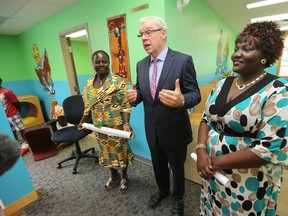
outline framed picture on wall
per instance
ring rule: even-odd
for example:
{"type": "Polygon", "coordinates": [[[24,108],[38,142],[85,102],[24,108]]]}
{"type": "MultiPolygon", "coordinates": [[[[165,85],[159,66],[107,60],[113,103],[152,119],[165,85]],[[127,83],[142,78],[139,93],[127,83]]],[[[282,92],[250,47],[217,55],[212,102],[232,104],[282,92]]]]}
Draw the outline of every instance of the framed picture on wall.
{"type": "Polygon", "coordinates": [[[278,68],[277,76],[282,77],[286,77],[287,79],[288,75],[288,33],[286,33],[284,44],[284,49],[283,47],[282,55],[279,61],[278,68]]]}
{"type": "Polygon", "coordinates": [[[108,32],[109,36],[110,47],[111,59],[113,73],[118,75],[125,79],[126,83],[130,83],[131,82],[129,65],[128,48],[126,30],[126,25],[125,14],[115,16],[107,19],[108,32]]]}

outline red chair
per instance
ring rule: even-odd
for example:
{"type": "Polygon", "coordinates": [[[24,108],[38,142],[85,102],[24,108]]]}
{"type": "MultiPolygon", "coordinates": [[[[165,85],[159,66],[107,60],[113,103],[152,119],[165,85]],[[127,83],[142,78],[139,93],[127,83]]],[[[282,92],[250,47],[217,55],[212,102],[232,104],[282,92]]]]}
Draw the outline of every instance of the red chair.
{"type": "Polygon", "coordinates": [[[26,139],[33,154],[34,160],[35,161],[37,161],[45,159],[54,156],[58,154],[58,148],[57,150],[56,145],[51,139],[51,131],[50,127],[42,127],[44,128],[39,128],[34,130],[26,131],[25,134],[26,139]]]}

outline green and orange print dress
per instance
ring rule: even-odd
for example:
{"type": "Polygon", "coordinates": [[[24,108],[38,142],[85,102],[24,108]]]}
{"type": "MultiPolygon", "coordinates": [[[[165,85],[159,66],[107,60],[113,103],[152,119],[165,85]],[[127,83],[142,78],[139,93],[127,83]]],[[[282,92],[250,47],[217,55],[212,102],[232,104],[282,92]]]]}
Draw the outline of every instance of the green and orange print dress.
{"type": "MultiPolygon", "coordinates": [[[[119,76],[110,73],[104,83],[100,88],[96,89],[93,86],[94,77],[88,79],[82,93],[85,108],[84,111],[84,115],[90,115],[91,111],[92,120],[95,127],[100,127],[102,126],[122,130],[124,122],[122,117],[122,113],[131,113],[131,106],[126,96],[127,86],[123,78],[119,76]]],[[[99,144],[99,163],[105,167],[117,169],[125,168],[127,164],[131,164],[134,158],[133,154],[129,145],[127,139],[118,137],[109,136],[105,134],[94,132],[99,144]]]]}

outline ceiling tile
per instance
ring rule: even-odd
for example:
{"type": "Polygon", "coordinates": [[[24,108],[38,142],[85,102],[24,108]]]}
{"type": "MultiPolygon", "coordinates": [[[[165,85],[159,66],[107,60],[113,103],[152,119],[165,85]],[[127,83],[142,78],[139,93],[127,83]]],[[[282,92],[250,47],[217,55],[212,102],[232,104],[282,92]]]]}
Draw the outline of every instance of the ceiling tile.
{"type": "Polygon", "coordinates": [[[28,3],[19,11],[13,16],[15,18],[27,20],[41,20],[41,21],[64,9],[66,9],[62,6],[61,6],[49,3],[37,1],[38,0],[33,0],[28,3]]]}
{"type": "Polygon", "coordinates": [[[64,6],[68,7],[67,6],[75,5],[74,4],[80,1],[78,0],[39,0],[39,1],[48,3],[52,3],[56,5],[64,6]]]}
{"type": "Polygon", "coordinates": [[[20,19],[11,18],[6,21],[1,25],[0,34],[9,35],[17,35],[23,31],[24,31],[27,29],[28,29],[37,24],[37,22],[29,21],[27,21],[20,19]]]}
{"type": "Polygon", "coordinates": [[[25,5],[29,0],[0,0],[0,16],[6,17],[10,17],[11,16],[17,11],[25,5]]]}
{"type": "Polygon", "coordinates": [[[37,24],[59,12],[71,6],[80,1],[81,0],[0,0],[0,34],[11,35],[17,35],[27,30],[37,24]],[[10,19],[5,19],[8,17],[10,19]]]}
{"type": "MultiPolygon", "coordinates": [[[[17,32],[19,34],[57,13],[81,1],[82,0],[0,0],[0,15],[2,22],[0,20],[0,34],[7,34],[8,28],[10,29],[9,31],[17,32]],[[13,18],[11,20],[6,20],[5,17],[13,18]],[[26,23],[30,20],[30,24],[26,23]],[[18,24],[22,21],[21,25],[18,24]]],[[[210,7],[233,29],[237,32],[241,31],[248,23],[250,23],[251,18],[260,17],[279,13],[287,13],[288,3],[282,3],[271,6],[248,10],[245,5],[248,3],[253,3],[260,0],[205,0],[210,7]]]]}
{"type": "Polygon", "coordinates": [[[251,22],[251,18],[261,17],[266,16],[277,14],[287,13],[288,3],[281,3],[265,7],[256,8],[252,9],[247,9],[246,4],[261,1],[259,0],[205,0],[218,15],[233,29],[237,32],[241,31],[247,24],[251,22]]]}

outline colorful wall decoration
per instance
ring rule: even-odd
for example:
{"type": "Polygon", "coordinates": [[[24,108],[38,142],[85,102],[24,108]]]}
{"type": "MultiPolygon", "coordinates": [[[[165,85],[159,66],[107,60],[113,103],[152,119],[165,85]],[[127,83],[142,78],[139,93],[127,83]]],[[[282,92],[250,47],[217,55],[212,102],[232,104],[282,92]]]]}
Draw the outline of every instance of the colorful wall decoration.
{"type": "Polygon", "coordinates": [[[107,19],[108,31],[109,36],[110,48],[112,67],[113,73],[118,75],[125,79],[126,82],[129,83],[131,82],[130,76],[129,61],[128,48],[126,32],[126,27],[125,14],[117,16],[115,16],[107,19]]]}
{"type": "Polygon", "coordinates": [[[51,97],[52,96],[55,94],[55,90],[53,89],[54,85],[53,81],[51,77],[51,70],[48,57],[48,54],[45,48],[43,54],[42,59],[41,57],[38,48],[36,44],[33,44],[32,47],[33,54],[35,61],[37,65],[34,69],[37,75],[40,82],[43,86],[44,93],[45,92],[49,92],[51,97]]]}
{"type": "Polygon", "coordinates": [[[220,75],[220,77],[225,77],[233,75],[233,73],[230,69],[229,71],[228,62],[229,57],[229,52],[230,36],[227,36],[227,38],[225,46],[222,53],[223,30],[221,28],[220,31],[218,42],[217,45],[216,66],[216,70],[215,75],[220,75]]]}

